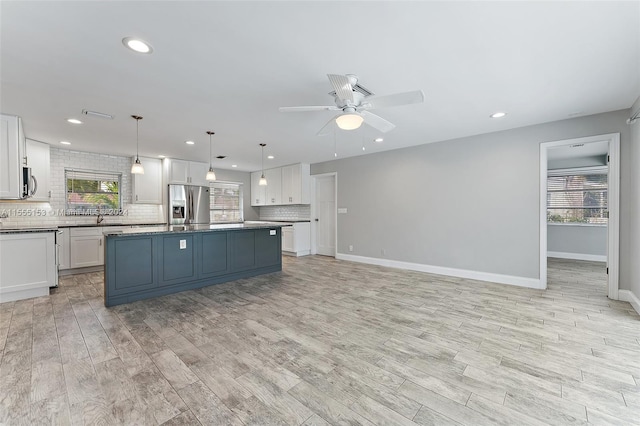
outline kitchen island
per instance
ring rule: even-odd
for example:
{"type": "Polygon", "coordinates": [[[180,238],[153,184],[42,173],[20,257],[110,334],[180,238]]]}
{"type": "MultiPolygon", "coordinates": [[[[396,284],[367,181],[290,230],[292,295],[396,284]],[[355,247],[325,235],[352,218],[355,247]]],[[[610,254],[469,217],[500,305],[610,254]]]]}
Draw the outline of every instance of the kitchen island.
{"type": "Polygon", "coordinates": [[[104,302],[107,307],[230,281],[282,270],[281,239],[281,223],[240,224],[194,225],[181,225],[158,227],[151,229],[133,229],[113,232],[105,231],[104,302]]]}

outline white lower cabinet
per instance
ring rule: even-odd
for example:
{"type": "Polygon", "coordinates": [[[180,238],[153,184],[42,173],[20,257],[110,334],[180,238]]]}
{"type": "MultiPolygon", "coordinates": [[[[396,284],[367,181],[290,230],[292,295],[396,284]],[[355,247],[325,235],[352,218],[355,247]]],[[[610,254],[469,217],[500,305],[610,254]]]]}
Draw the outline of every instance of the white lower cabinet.
{"type": "Polygon", "coordinates": [[[49,287],[55,286],[57,274],[56,267],[55,232],[25,232],[13,234],[0,234],[0,303],[28,298],[44,296],[49,294],[49,287]]]}
{"type": "Polygon", "coordinates": [[[58,270],[65,270],[70,268],[70,228],[59,228],[57,236],[58,262],[58,270]]]}
{"type": "Polygon", "coordinates": [[[310,222],[298,222],[300,223],[295,223],[291,226],[282,227],[282,251],[284,255],[299,256],[310,255],[310,222]]]}
{"type": "Polygon", "coordinates": [[[99,266],[104,264],[104,239],[102,227],[92,227],[90,228],[70,228],[70,268],[78,268],[94,266],[99,266]]]}

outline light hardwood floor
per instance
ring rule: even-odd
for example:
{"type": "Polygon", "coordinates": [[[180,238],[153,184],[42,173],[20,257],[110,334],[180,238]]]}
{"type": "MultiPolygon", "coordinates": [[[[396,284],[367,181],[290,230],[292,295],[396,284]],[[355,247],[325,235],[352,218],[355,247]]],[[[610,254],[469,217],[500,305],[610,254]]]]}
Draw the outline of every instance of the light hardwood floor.
{"type": "Polygon", "coordinates": [[[640,318],[627,303],[606,299],[604,267],[598,263],[549,260],[549,290],[541,291],[353,263],[316,256],[284,259],[283,272],[111,308],[103,307],[101,272],[61,278],[60,286],[51,296],[0,305],[0,424],[123,424],[130,425],[259,424],[322,425],[331,424],[508,424],[640,424],[640,318]]]}

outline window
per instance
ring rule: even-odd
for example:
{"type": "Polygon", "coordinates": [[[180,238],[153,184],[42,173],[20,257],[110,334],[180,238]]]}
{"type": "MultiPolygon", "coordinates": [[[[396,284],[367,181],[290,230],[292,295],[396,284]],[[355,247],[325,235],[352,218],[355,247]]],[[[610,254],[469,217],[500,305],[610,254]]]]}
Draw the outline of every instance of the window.
{"type": "Polygon", "coordinates": [[[210,218],[211,222],[238,222],[243,221],[243,185],[238,183],[211,182],[210,186],[211,190],[210,205],[210,218]]]}
{"type": "Polygon", "coordinates": [[[607,224],[607,168],[600,167],[577,170],[549,171],[547,183],[547,218],[549,223],[570,223],[607,224]]]}
{"type": "Polygon", "coordinates": [[[66,214],[71,215],[95,215],[99,214],[108,215],[117,215],[122,213],[121,208],[121,173],[95,171],[96,172],[65,169],[66,195],[66,214]]]}

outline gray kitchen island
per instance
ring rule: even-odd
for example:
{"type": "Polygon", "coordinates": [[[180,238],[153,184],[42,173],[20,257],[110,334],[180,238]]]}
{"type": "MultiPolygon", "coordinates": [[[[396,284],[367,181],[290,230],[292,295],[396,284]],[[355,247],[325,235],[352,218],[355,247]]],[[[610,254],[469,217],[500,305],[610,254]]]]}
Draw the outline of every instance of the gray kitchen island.
{"type": "Polygon", "coordinates": [[[281,224],[261,223],[256,224],[202,225],[189,225],[157,227],[151,230],[137,229],[114,232],[105,231],[104,300],[105,306],[112,306],[230,281],[282,270],[281,237],[281,224]]]}

